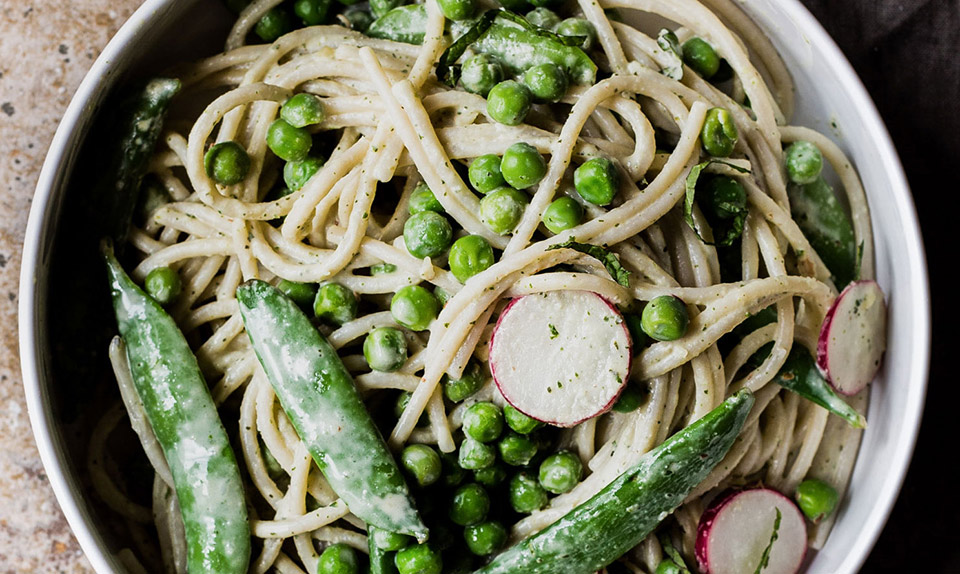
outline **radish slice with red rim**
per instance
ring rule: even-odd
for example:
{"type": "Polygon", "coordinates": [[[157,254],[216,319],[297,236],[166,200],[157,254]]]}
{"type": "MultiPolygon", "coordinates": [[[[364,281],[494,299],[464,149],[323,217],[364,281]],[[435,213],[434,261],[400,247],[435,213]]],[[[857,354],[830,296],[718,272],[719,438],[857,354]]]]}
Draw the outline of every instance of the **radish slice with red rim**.
{"type": "Polygon", "coordinates": [[[873,380],[879,368],[886,345],[886,306],[883,293],[878,284],[870,279],[851,283],[841,292],[827,313],[819,335],[817,351],[817,365],[835,390],[843,395],[853,395],[859,392],[873,380]]]}
{"type": "Polygon", "coordinates": [[[492,336],[490,346],[490,368],[501,394],[515,408],[530,417],[556,426],[570,427],[604,412],[612,406],[624,387],[629,376],[631,355],[631,343],[627,326],[618,310],[599,295],[586,291],[554,291],[515,298],[500,316],[492,336]]]}
{"type": "Polygon", "coordinates": [[[702,570],[708,574],[754,574],[763,559],[765,550],[769,547],[769,560],[762,570],[762,574],[795,574],[800,568],[807,549],[806,523],[801,512],[794,502],[779,492],[771,489],[759,488],[734,492],[718,500],[701,517],[698,527],[696,546],[696,556],[702,570]],[[776,540],[771,544],[778,510],[780,514],[780,523],[776,531],[776,540]]]}

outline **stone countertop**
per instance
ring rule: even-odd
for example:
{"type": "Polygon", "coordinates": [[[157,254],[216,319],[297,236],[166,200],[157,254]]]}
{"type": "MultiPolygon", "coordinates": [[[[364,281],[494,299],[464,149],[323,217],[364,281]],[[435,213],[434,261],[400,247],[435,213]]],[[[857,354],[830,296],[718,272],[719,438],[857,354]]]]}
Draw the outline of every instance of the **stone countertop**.
{"type": "Polygon", "coordinates": [[[143,0],[72,0],[63,3],[46,0],[1,0],[0,5],[0,573],[45,572],[69,573],[92,572],[59,508],[42,467],[29,422],[21,380],[17,335],[18,287],[22,244],[30,206],[41,165],[60,119],[78,85],[104,46],[143,0]]]}

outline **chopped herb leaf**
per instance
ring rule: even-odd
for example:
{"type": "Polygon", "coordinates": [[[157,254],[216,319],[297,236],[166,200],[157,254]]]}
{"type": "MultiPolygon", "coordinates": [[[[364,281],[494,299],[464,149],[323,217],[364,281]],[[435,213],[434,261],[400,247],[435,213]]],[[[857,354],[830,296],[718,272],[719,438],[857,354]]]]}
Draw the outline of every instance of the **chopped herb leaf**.
{"type": "Polygon", "coordinates": [[[596,245],[577,242],[575,238],[571,238],[566,241],[548,248],[550,250],[554,249],[567,248],[575,250],[593,257],[601,261],[606,269],[617,283],[625,287],[629,287],[629,280],[630,272],[622,266],[617,256],[606,248],[596,245]]]}
{"type": "Polygon", "coordinates": [[[691,574],[691,572],[685,563],[681,554],[672,544],[669,538],[666,534],[661,534],[659,540],[664,553],[672,561],[678,566],[680,574],[691,574]]]}
{"type": "MultiPolygon", "coordinates": [[[[709,160],[693,167],[687,177],[685,183],[684,219],[700,240],[709,245],[715,245],[705,239],[697,228],[692,216],[692,212],[696,194],[697,183],[703,171],[711,164],[722,164],[741,173],[750,173],[750,170],[719,160],[709,160]]],[[[724,205],[727,210],[737,213],[730,221],[729,226],[721,239],[714,244],[722,246],[730,246],[741,236],[748,209],[732,205],[724,205]]]]}
{"type": "Polygon", "coordinates": [[[776,507],[776,515],[770,540],[767,546],[764,550],[761,559],[761,561],[754,573],[755,574],[761,574],[761,571],[768,566],[773,545],[778,538],[778,534],[781,523],[782,515],[780,510],[776,507]]]}
{"type": "Polygon", "coordinates": [[[664,28],[658,34],[657,43],[664,52],[670,63],[661,70],[663,74],[670,78],[678,81],[682,79],[683,71],[682,52],[678,37],[671,31],[664,28]]]}

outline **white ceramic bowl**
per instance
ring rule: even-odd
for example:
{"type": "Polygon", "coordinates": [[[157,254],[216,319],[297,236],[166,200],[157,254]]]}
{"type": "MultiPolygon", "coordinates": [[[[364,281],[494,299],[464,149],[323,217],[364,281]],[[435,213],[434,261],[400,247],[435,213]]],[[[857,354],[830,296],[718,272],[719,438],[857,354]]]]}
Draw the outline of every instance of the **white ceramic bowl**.
{"type": "MultiPolygon", "coordinates": [[[[741,0],[741,4],[766,31],[785,60],[797,86],[797,112],[793,123],[812,127],[832,137],[848,152],[857,166],[869,197],[876,239],[878,279],[889,297],[889,348],[880,378],[874,383],[869,410],[869,427],[865,434],[849,492],[840,509],[841,516],[825,547],[811,560],[806,571],[815,574],[852,574],[859,569],[877,538],[896,499],[912,453],[922,411],[929,359],[930,315],[926,267],[916,214],[901,166],[883,123],[854,71],[825,31],[797,0],[741,0]]],[[[50,482],[74,532],[94,568],[100,573],[124,571],[92,517],[90,501],[71,465],[52,406],[49,372],[53,353],[47,348],[44,304],[53,232],[78,149],[104,96],[121,78],[142,72],[144,66],[167,64],[215,52],[224,35],[225,13],[217,0],[147,0],[111,41],[86,76],[60,124],[40,176],[26,234],[20,290],[20,344],[24,382],[33,429],[50,482]]]]}

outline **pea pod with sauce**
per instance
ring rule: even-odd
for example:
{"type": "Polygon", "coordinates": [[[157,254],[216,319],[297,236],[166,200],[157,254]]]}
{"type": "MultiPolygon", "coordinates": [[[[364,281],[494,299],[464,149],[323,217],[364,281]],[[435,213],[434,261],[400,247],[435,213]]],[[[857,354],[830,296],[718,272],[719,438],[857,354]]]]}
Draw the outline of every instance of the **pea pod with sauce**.
{"type": "Polygon", "coordinates": [[[177,325],[158,303],[144,293],[127,275],[114,255],[112,244],[106,240],[101,249],[106,260],[114,308],[120,333],[124,342],[135,388],[170,469],[178,499],[185,530],[188,572],[195,573],[240,574],[247,572],[250,554],[250,532],[243,486],[236,458],[196,359],[177,325]]]}
{"type": "Polygon", "coordinates": [[[680,505],[692,489],[699,484],[724,457],[742,428],[754,402],[753,394],[747,390],[742,390],[729,398],[699,420],[679,432],[647,454],[593,497],[575,508],[541,532],[516,544],[499,555],[487,566],[478,570],[473,574],[587,574],[595,572],[616,560],[646,537],[657,525],[680,505]]]}
{"type": "Polygon", "coordinates": [[[317,330],[299,307],[278,289],[263,281],[251,280],[238,287],[237,296],[245,327],[255,351],[284,410],[333,490],[345,501],[353,514],[375,527],[394,533],[411,535],[422,541],[427,538],[428,532],[417,511],[405,481],[357,391],[352,378],[332,346],[317,330]]]}

